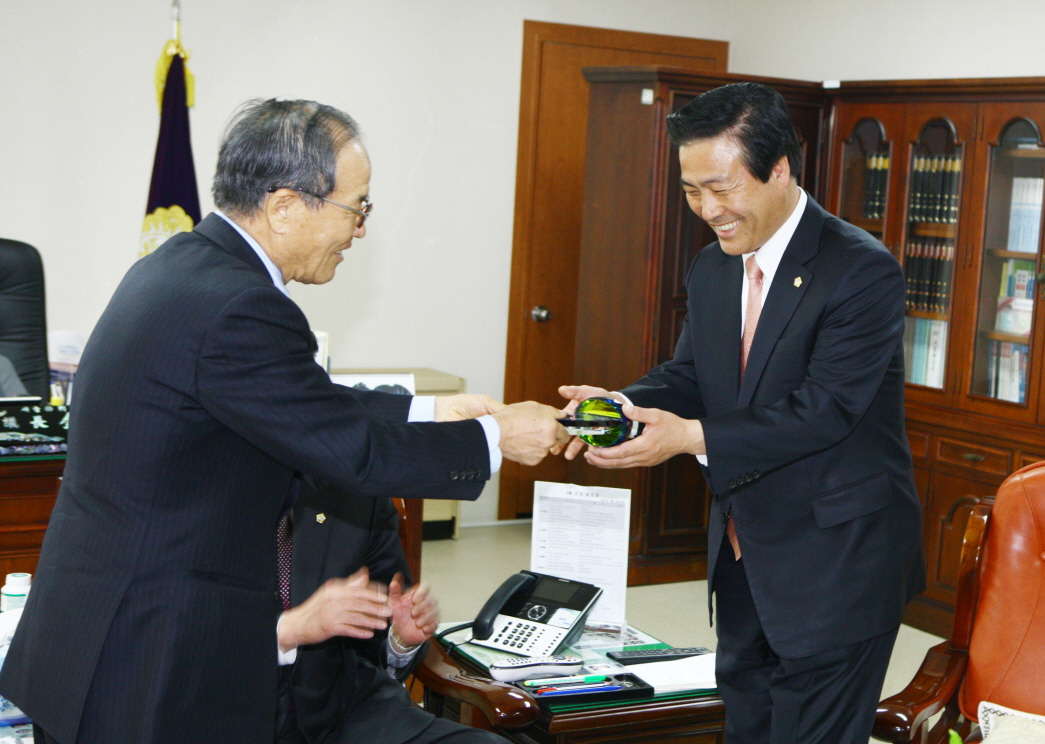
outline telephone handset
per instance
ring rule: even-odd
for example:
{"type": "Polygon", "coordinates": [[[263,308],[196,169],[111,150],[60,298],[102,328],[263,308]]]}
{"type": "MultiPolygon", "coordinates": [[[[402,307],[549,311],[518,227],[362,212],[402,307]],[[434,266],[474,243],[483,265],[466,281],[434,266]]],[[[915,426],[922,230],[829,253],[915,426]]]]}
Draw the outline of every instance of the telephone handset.
{"type": "Polygon", "coordinates": [[[501,609],[514,595],[530,591],[536,583],[536,576],[523,573],[517,573],[506,579],[498,589],[492,594],[476,617],[472,627],[474,640],[488,640],[493,633],[494,624],[501,609]]]}
{"type": "Polygon", "coordinates": [[[572,643],[583,630],[586,618],[602,592],[601,588],[590,584],[528,571],[522,571],[510,577],[499,587],[485,604],[473,623],[473,643],[528,657],[550,656],[572,643]]]}

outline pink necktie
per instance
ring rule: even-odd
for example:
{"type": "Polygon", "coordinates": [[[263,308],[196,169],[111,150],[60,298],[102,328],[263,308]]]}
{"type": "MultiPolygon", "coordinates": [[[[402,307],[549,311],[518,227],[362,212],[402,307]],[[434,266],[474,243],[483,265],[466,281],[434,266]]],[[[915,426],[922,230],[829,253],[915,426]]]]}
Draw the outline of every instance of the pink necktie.
{"type": "MultiPolygon", "coordinates": [[[[742,379],[762,308],[762,287],[763,273],[757,263],[755,255],[750,255],[744,264],[748,278],[748,294],[741,352],[740,373],[742,379]]],[[[741,551],[736,532],[732,509],[730,511],[726,527],[726,533],[736,560],[741,559],[741,551]]]]}
{"type": "Polygon", "coordinates": [[[277,532],[278,570],[279,591],[283,606],[285,612],[290,609],[290,583],[292,556],[292,524],[289,509],[280,520],[277,532]]]}
{"type": "Polygon", "coordinates": [[[742,342],[740,368],[742,378],[746,365],[750,349],[756,330],[762,307],[762,287],[763,273],[756,261],[756,257],[753,253],[745,262],[746,271],[748,278],[748,292],[745,321],[742,342]]]}

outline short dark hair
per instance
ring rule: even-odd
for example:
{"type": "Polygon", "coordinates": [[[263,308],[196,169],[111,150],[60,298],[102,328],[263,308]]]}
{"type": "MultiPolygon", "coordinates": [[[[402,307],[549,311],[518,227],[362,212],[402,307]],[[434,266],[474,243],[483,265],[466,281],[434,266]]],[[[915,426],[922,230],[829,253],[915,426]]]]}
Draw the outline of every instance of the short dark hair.
{"type": "Polygon", "coordinates": [[[261,207],[267,191],[285,187],[301,190],[302,197],[311,208],[319,209],[324,202],[308,194],[324,197],[335,189],[337,156],[343,146],[360,135],[358,126],[350,116],[333,107],[305,100],[254,99],[243,104],[232,117],[222,142],[212,189],[215,205],[224,212],[249,217],[261,207]]]}
{"type": "Polygon", "coordinates": [[[678,111],[667,116],[667,129],[670,141],[679,148],[695,140],[712,138],[725,134],[735,139],[741,146],[743,162],[748,171],[763,183],[768,182],[774,165],[784,156],[788,158],[791,174],[796,180],[801,176],[802,160],[802,149],[784,99],[777,91],[757,83],[744,82],[726,85],[703,93],[678,111]]]}

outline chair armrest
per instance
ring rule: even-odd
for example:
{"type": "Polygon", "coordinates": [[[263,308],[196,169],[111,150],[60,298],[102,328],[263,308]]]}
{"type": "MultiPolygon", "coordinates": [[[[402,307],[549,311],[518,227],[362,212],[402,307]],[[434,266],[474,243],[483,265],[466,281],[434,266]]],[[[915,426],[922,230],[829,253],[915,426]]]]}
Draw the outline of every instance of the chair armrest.
{"type": "Polygon", "coordinates": [[[939,712],[955,697],[966,668],[968,659],[967,652],[951,648],[950,642],[946,641],[929,649],[915,677],[903,691],[882,701],[878,707],[873,733],[874,738],[899,744],[911,742],[930,717],[939,712]]]}
{"type": "Polygon", "coordinates": [[[521,728],[533,722],[539,714],[539,706],[531,695],[515,686],[469,673],[447,654],[441,643],[433,640],[423,662],[414,669],[414,675],[425,687],[433,692],[468,703],[482,712],[495,729],[521,728]]]}

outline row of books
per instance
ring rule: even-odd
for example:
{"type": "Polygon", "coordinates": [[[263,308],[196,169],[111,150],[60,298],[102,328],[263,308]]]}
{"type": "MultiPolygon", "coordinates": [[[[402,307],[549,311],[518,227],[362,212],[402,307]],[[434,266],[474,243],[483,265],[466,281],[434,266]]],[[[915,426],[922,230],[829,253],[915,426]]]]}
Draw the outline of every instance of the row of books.
{"type": "Polygon", "coordinates": [[[948,323],[946,321],[908,317],[904,337],[906,368],[905,376],[907,382],[937,388],[943,388],[945,366],[948,323]]]}
{"type": "Polygon", "coordinates": [[[864,181],[863,217],[867,219],[881,219],[884,215],[890,159],[888,154],[872,153],[868,155],[865,168],[864,181]]]}
{"type": "Polygon", "coordinates": [[[1043,190],[1045,190],[1045,179],[1038,177],[1015,177],[1012,181],[1012,190],[1008,231],[1007,251],[1017,252],[1037,253],[1039,244],[1043,202],[1043,190]]]}
{"type": "Polygon", "coordinates": [[[957,222],[961,175],[961,157],[957,155],[949,156],[933,156],[915,157],[912,169],[910,190],[908,219],[915,222],[953,223],[957,222]]]}
{"type": "Polygon", "coordinates": [[[1027,374],[1027,361],[1030,347],[1026,344],[990,340],[988,352],[988,395],[998,399],[1018,403],[1025,402],[1027,374]]]}
{"type": "Polygon", "coordinates": [[[911,241],[907,244],[904,255],[904,269],[907,293],[906,309],[940,313],[948,312],[955,250],[954,239],[938,238],[919,238],[911,241]]]}

